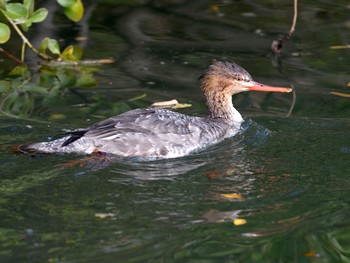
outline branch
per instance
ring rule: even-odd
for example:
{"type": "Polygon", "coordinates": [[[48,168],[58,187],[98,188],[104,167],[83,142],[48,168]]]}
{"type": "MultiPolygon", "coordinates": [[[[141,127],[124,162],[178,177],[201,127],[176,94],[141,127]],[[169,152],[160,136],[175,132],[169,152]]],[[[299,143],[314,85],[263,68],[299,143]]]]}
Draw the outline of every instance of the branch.
{"type": "Polygon", "coordinates": [[[290,29],[288,33],[287,33],[282,37],[278,40],[273,40],[272,44],[271,45],[271,49],[274,54],[279,55],[283,48],[285,43],[290,39],[295,30],[295,26],[296,26],[298,12],[297,8],[298,0],[294,0],[294,12],[293,21],[290,29]]]}
{"type": "MultiPolygon", "coordinates": [[[[32,46],[32,45],[29,41],[21,31],[17,25],[8,17],[4,14],[3,14],[21,38],[24,44],[28,45],[29,48],[41,58],[45,60],[51,60],[51,58],[47,55],[40,52],[32,46]]],[[[23,53],[22,55],[22,60],[23,58],[23,53]]]]}
{"type": "Polygon", "coordinates": [[[2,48],[0,46],[0,52],[2,52],[7,56],[16,62],[20,64],[24,64],[23,61],[22,61],[6,51],[2,48]]]}

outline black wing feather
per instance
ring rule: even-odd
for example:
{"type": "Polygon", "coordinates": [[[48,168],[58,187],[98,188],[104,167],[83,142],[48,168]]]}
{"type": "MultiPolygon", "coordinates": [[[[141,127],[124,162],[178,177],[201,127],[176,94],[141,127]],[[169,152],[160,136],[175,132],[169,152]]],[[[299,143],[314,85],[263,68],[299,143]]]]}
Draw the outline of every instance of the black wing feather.
{"type": "Polygon", "coordinates": [[[70,139],[69,137],[61,146],[62,147],[64,147],[77,140],[84,136],[85,134],[88,130],[81,130],[77,131],[74,131],[63,134],[66,135],[70,135],[70,139]]]}

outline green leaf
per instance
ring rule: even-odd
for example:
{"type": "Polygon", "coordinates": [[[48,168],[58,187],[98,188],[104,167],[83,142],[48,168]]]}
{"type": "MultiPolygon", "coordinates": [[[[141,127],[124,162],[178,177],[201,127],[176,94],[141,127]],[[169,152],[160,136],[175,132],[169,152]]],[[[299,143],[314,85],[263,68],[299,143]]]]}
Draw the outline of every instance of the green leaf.
{"type": "Polygon", "coordinates": [[[34,98],[27,93],[17,93],[19,92],[8,95],[10,96],[7,97],[11,99],[7,99],[4,104],[5,107],[2,110],[11,114],[21,116],[27,116],[30,112],[34,105],[34,98]],[[12,99],[15,98],[15,100],[12,99]]]}
{"type": "Polygon", "coordinates": [[[73,52],[73,56],[79,60],[82,58],[83,54],[83,50],[80,46],[76,45],[72,46],[74,47],[73,52]]]}
{"type": "Polygon", "coordinates": [[[0,80],[0,93],[4,93],[8,92],[11,88],[11,85],[9,81],[0,80]]]}
{"type": "Polygon", "coordinates": [[[66,47],[62,53],[63,58],[64,56],[68,56],[73,55],[74,50],[74,46],[70,45],[67,47],[66,47]]]}
{"type": "Polygon", "coordinates": [[[5,15],[11,19],[14,20],[26,20],[28,16],[28,12],[26,8],[23,4],[17,3],[10,3],[6,5],[6,11],[4,11],[5,15]]]}
{"type": "Polygon", "coordinates": [[[67,8],[72,6],[73,5],[78,1],[76,0],[57,0],[58,3],[63,7],[67,8]]]}
{"type": "Polygon", "coordinates": [[[39,8],[41,9],[37,9],[32,15],[29,19],[30,22],[35,23],[41,22],[46,19],[46,18],[48,14],[48,10],[45,8],[39,8]]]}
{"type": "Polygon", "coordinates": [[[42,41],[40,45],[39,50],[41,53],[46,53],[46,51],[48,47],[49,38],[47,37],[45,37],[42,41]]]}
{"type": "Polygon", "coordinates": [[[6,24],[2,23],[0,23],[0,42],[1,44],[7,42],[9,40],[11,33],[10,29],[6,24]]]}
{"type": "Polygon", "coordinates": [[[46,88],[38,86],[33,84],[34,85],[27,85],[25,88],[26,91],[31,93],[35,93],[41,95],[45,95],[49,94],[48,90],[46,88]]]}
{"type": "Polygon", "coordinates": [[[71,20],[75,22],[77,22],[81,20],[84,14],[84,7],[81,1],[82,0],[77,0],[74,4],[70,6],[65,8],[64,11],[65,15],[71,20]]]}
{"type": "Polygon", "coordinates": [[[48,39],[47,46],[47,47],[50,51],[51,53],[55,54],[60,55],[60,50],[59,45],[57,40],[53,39],[48,39]]]}
{"type": "MultiPolygon", "coordinates": [[[[28,66],[26,66],[20,65],[22,66],[17,66],[10,71],[8,75],[8,76],[13,77],[29,77],[30,75],[30,73],[27,67],[28,66]]],[[[15,86],[17,85],[13,85],[15,84],[13,83],[12,82],[13,86],[15,86]]]]}
{"type": "Polygon", "coordinates": [[[56,75],[60,83],[60,87],[70,87],[75,86],[77,80],[77,76],[76,72],[66,71],[68,70],[64,70],[59,72],[58,71],[57,75],[56,75]]]}
{"type": "Polygon", "coordinates": [[[66,47],[62,53],[61,56],[63,60],[67,60],[74,61],[78,62],[81,58],[82,56],[82,50],[79,46],[75,46],[71,45],[67,47],[66,47]]]}
{"type": "Polygon", "coordinates": [[[44,78],[48,77],[51,78],[56,79],[57,71],[57,70],[58,69],[54,68],[44,65],[43,64],[40,68],[41,77],[46,77],[44,78]]]}
{"type": "Polygon", "coordinates": [[[74,49],[75,48],[71,45],[64,49],[64,50],[61,55],[61,58],[66,61],[67,60],[74,61],[78,61],[78,59],[73,55],[74,49]]]}
{"type": "Polygon", "coordinates": [[[6,6],[7,0],[0,0],[0,9],[5,10],[6,10],[6,6]]]}
{"type": "Polygon", "coordinates": [[[11,108],[14,103],[17,99],[19,94],[17,90],[13,90],[9,95],[7,95],[5,100],[2,100],[1,105],[1,110],[7,112],[11,112],[11,108]]]}
{"type": "Polygon", "coordinates": [[[79,87],[93,87],[97,86],[97,82],[95,78],[94,78],[92,74],[83,74],[85,73],[81,74],[81,75],[77,81],[76,85],[79,87]]]}
{"type": "Polygon", "coordinates": [[[23,0],[23,4],[27,10],[29,15],[31,15],[33,13],[34,9],[34,0],[23,0]]]}
{"type": "Polygon", "coordinates": [[[28,116],[28,115],[33,107],[34,106],[34,102],[33,97],[28,94],[29,93],[24,93],[23,100],[23,102],[20,109],[19,110],[19,115],[21,115],[28,116]]]}
{"type": "Polygon", "coordinates": [[[22,23],[21,24],[22,29],[26,32],[30,29],[29,28],[32,24],[33,23],[27,20],[26,22],[22,23]]]}

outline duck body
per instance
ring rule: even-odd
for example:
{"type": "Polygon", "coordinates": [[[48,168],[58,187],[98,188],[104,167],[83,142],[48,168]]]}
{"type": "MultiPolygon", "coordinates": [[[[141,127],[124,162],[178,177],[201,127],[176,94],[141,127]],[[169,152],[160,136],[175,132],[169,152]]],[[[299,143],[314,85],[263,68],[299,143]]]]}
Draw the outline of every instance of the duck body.
{"type": "Polygon", "coordinates": [[[137,109],[129,111],[120,115],[109,118],[84,129],[80,129],[66,133],[64,137],[53,141],[36,143],[27,146],[32,149],[36,149],[42,152],[53,153],[57,152],[64,153],[75,153],[90,154],[98,151],[112,154],[124,157],[144,157],[151,159],[171,158],[184,156],[225,139],[234,135],[239,131],[243,119],[239,118],[234,124],[218,118],[198,117],[194,117],[164,109],[156,108],[148,108],[144,109],[137,109]]]}
{"type": "Polygon", "coordinates": [[[90,154],[96,152],[102,152],[123,157],[139,157],[145,159],[160,159],[184,156],[232,136],[239,132],[243,119],[240,113],[232,105],[232,95],[249,90],[272,92],[291,92],[290,88],[268,86],[253,81],[249,73],[235,63],[225,62],[214,62],[203,74],[200,78],[202,89],[208,110],[207,117],[190,116],[164,109],[157,108],[135,109],[97,123],[84,129],[78,129],[64,134],[62,138],[47,142],[34,143],[26,146],[27,150],[51,153],[75,153],[90,154]]]}

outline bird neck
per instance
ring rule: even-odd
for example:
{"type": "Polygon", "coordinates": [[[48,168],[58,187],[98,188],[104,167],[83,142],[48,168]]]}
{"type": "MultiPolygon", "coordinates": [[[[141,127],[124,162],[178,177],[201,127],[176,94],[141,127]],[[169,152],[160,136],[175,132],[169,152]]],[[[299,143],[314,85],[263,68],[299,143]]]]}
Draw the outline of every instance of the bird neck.
{"type": "Polygon", "coordinates": [[[221,118],[231,123],[239,123],[243,122],[243,119],[241,115],[234,107],[232,101],[232,97],[231,95],[219,93],[220,94],[212,94],[212,96],[206,98],[206,104],[208,109],[208,113],[210,118],[221,118]]]}
{"type": "Polygon", "coordinates": [[[204,77],[202,81],[202,88],[206,101],[208,112],[210,118],[220,118],[225,120],[226,122],[234,124],[243,122],[243,119],[241,115],[234,107],[232,101],[232,95],[224,91],[224,88],[227,85],[217,78],[210,77],[204,77]],[[220,91],[220,87],[224,87],[221,90],[220,91]]]}

